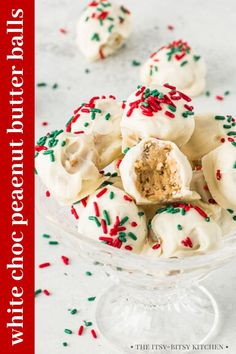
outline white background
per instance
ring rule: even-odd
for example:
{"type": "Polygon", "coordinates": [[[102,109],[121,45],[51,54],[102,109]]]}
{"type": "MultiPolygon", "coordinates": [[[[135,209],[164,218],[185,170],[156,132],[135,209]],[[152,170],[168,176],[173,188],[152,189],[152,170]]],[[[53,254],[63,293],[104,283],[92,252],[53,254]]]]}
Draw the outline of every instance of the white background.
{"type": "MultiPolygon", "coordinates": [[[[219,113],[236,115],[236,46],[235,42],[236,30],[236,0],[124,0],[123,3],[133,12],[134,31],[125,48],[121,50],[114,56],[95,64],[87,63],[77,49],[75,43],[75,26],[80,12],[87,2],[68,0],[36,0],[36,82],[46,82],[48,87],[36,88],[36,138],[55,128],[61,128],[71,116],[74,109],[82,102],[94,95],[113,94],[124,100],[135,88],[139,81],[139,67],[133,67],[131,63],[134,59],[143,62],[151,52],[172,40],[182,38],[189,41],[198,54],[204,55],[208,67],[207,88],[211,93],[210,97],[203,96],[194,100],[196,112],[213,111],[219,113]],[[232,93],[221,102],[216,100],[215,95],[223,95],[227,89],[232,93]],[[172,31],[167,30],[167,25],[172,25],[176,28],[172,31]],[[66,29],[67,33],[63,34],[59,31],[60,27],[66,29]],[[48,127],[42,127],[42,121],[48,121],[48,127]],[[60,86],[55,90],[51,89],[54,83],[60,86]],[[89,69],[90,73],[86,74],[84,69],[89,69]]],[[[42,238],[42,233],[49,233],[54,240],[54,232],[37,215],[36,238],[36,288],[48,289],[52,296],[39,295],[36,299],[36,354],[59,354],[63,353],[74,354],[117,354],[100,336],[97,340],[93,339],[88,331],[80,338],[76,333],[83,320],[93,320],[96,302],[88,302],[87,297],[100,295],[111,283],[110,279],[96,267],[79,258],[69,249],[62,245],[48,246],[48,240],[42,238]],[[38,269],[38,264],[49,260],[53,266],[45,269],[38,269]],[[62,254],[70,257],[70,265],[65,267],[60,258],[62,254]],[[67,309],[76,307],[79,311],[77,315],[70,315],[67,309]],[[74,330],[72,335],[63,334],[65,327],[74,330]],[[90,278],[84,274],[88,269],[94,274],[90,278]],[[64,341],[68,341],[68,347],[61,346],[64,341]]],[[[217,299],[222,313],[223,326],[214,342],[229,345],[227,353],[236,354],[235,330],[236,326],[236,260],[210,276],[204,283],[217,299]]],[[[205,350],[201,354],[214,352],[205,350]]]]}

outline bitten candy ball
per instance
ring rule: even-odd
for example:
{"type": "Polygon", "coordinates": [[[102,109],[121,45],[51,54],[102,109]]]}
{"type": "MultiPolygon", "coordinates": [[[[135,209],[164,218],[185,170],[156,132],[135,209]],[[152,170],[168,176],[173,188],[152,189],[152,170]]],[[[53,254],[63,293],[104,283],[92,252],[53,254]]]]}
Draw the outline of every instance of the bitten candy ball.
{"type": "Polygon", "coordinates": [[[75,135],[70,133],[66,133],[62,130],[56,130],[39,139],[35,148],[36,154],[35,166],[38,174],[49,191],[60,204],[71,204],[83,198],[91,193],[99,187],[104,180],[103,175],[99,172],[98,167],[100,160],[91,137],[87,135],[75,135]]]}
{"type": "Polygon", "coordinates": [[[85,236],[104,243],[110,246],[123,249],[137,253],[140,253],[144,245],[147,234],[146,218],[143,210],[136,205],[130,196],[120,189],[109,185],[99,189],[90,196],[86,201],[84,208],[79,208],[78,232],[85,236]]]}
{"type": "Polygon", "coordinates": [[[82,13],[77,25],[77,43],[82,53],[88,60],[93,61],[103,59],[112,54],[120,48],[131,34],[131,13],[126,7],[117,5],[106,0],[96,0],[89,3],[82,13]]]}
{"type": "Polygon", "coordinates": [[[216,201],[222,208],[232,210],[236,210],[236,142],[225,142],[220,146],[212,151],[208,154],[203,157],[202,162],[203,171],[207,184],[212,196],[216,201]]]}
{"type": "Polygon", "coordinates": [[[168,45],[162,47],[158,50],[150,55],[150,57],[143,66],[141,70],[141,81],[146,85],[154,86],[157,85],[162,85],[166,83],[172,84],[190,96],[196,96],[200,94],[204,91],[205,87],[206,66],[201,56],[195,55],[192,49],[188,43],[182,40],[174,41],[168,45]]]}
{"type": "Polygon", "coordinates": [[[88,103],[84,103],[75,110],[73,116],[67,124],[66,130],[75,134],[82,134],[91,135],[94,140],[95,147],[100,157],[100,168],[104,168],[118,157],[121,153],[121,134],[120,123],[123,111],[121,103],[117,102],[115,96],[110,95],[108,96],[95,96],[90,99],[88,103]]]}
{"type": "Polygon", "coordinates": [[[168,258],[169,257],[181,257],[204,254],[214,250],[220,247],[222,238],[221,235],[221,230],[215,221],[208,217],[205,211],[196,205],[184,203],[172,205],[159,209],[156,216],[152,219],[151,228],[156,239],[161,245],[161,249],[162,251],[161,256],[168,258]]]}
{"type": "Polygon", "coordinates": [[[137,90],[133,93],[130,96],[127,100],[121,122],[122,142],[122,148],[124,152],[128,146],[129,147],[134,146],[142,139],[150,137],[174,142],[176,145],[181,146],[187,143],[191,136],[194,130],[195,124],[193,108],[191,104],[191,99],[183,93],[176,90],[176,88],[170,85],[165,85],[161,87],[152,88],[144,86],[138,86],[137,90]]]}
{"type": "Polygon", "coordinates": [[[120,173],[124,188],[132,197],[136,200],[137,204],[153,204],[170,202],[176,200],[189,199],[199,199],[198,194],[190,191],[190,184],[192,177],[192,171],[191,166],[187,159],[174,143],[151,138],[141,140],[141,142],[127,152],[120,165],[120,173]]]}

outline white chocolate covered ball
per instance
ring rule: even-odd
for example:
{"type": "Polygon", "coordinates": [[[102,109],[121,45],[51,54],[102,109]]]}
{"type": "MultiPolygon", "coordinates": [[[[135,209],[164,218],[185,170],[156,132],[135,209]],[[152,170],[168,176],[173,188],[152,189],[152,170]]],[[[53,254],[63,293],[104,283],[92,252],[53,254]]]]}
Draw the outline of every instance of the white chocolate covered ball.
{"type": "Polygon", "coordinates": [[[221,229],[213,219],[209,218],[205,211],[196,205],[181,203],[182,204],[169,205],[168,207],[162,208],[157,211],[157,215],[153,219],[151,225],[152,230],[158,242],[160,242],[162,251],[161,256],[166,258],[173,257],[181,257],[205,254],[220,247],[221,243],[221,229]]]}
{"type": "Polygon", "coordinates": [[[195,128],[193,133],[190,139],[181,149],[186,156],[192,161],[196,161],[201,159],[205,155],[219,146],[226,141],[234,141],[236,136],[236,119],[229,115],[225,116],[221,115],[217,115],[212,113],[207,114],[195,115],[195,128]]]}
{"type": "Polygon", "coordinates": [[[64,130],[56,130],[39,139],[36,148],[36,155],[35,166],[38,174],[49,191],[60,204],[71,204],[83,198],[91,193],[100,186],[104,179],[103,175],[99,173],[98,166],[100,162],[91,136],[85,135],[76,135],[62,131],[64,130]]]}
{"type": "Polygon", "coordinates": [[[192,177],[192,171],[191,166],[187,159],[175,144],[168,141],[164,141],[153,138],[142,139],[140,143],[128,150],[120,165],[120,173],[124,188],[132,197],[136,200],[137,204],[153,204],[169,202],[176,200],[199,198],[197,194],[190,191],[190,184],[192,177]]]}
{"type": "Polygon", "coordinates": [[[202,162],[203,171],[207,184],[212,196],[216,201],[222,208],[232,210],[236,210],[236,142],[225,142],[220,146],[209,153],[203,157],[202,162]]]}
{"type": "Polygon", "coordinates": [[[78,232],[83,235],[101,242],[104,242],[113,247],[124,249],[128,251],[132,251],[136,253],[140,253],[146,241],[147,233],[146,218],[143,210],[136,205],[130,196],[120,189],[110,185],[99,189],[87,198],[85,207],[78,212],[79,216],[78,225],[78,232]]]}
{"type": "Polygon", "coordinates": [[[149,58],[143,66],[141,70],[141,80],[143,84],[151,86],[160,85],[167,83],[169,83],[173,85],[190,96],[196,96],[200,94],[204,91],[205,87],[206,66],[203,60],[199,55],[195,55],[188,43],[181,40],[171,42],[168,46],[162,46],[159,50],[151,54],[149,58]]]}
{"type": "Polygon", "coordinates": [[[123,110],[121,105],[114,96],[110,95],[109,97],[104,96],[100,97],[97,96],[90,99],[89,103],[84,103],[74,111],[74,115],[73,116],[67,125],[66,130],[76,134],[84,134],[93,136],[95,146],[100,157],[101,164],[99,168],[103,168],[109,164],[121,154],[121,134],[120,123],[123,110]]]}
{"type": "Polygon", "coordinates": [[[122,148],[124,152],[128,146],[129,147],[134,146],[142,139],[150,137],[173,142],[179,146],[185,145],[190,138],[194,130],[195,125],[193,107],[191,104],[191,99],[181,92],[176,91],[174,87],[167,85],[161,87],[151,88],[143,86],[138,86],[138,88],[127,100],[121,122],[122,142],[122,148]]]}
{"type": "Polygon", "coordinates": [[[120,6],[107,0],[96,0],[89,3],[82,13],[77,25],[77,43],[82,53],[88,60],[93,61],[103,59],[112,54],[123,45],[131,33],[131,16],[130,11],[123,6],[120,6]]]}

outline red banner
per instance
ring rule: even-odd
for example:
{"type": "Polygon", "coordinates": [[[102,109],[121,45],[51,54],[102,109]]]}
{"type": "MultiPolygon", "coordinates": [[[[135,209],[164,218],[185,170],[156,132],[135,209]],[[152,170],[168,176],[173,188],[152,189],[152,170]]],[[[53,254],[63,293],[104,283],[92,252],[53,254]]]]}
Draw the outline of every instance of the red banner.
{"type": "Polygon", "coordinates": [[[1,238],[0,243],[1,247],[0,266],[1,271],[0,310],[1,354],[27,354],[34,353],[34,209],[34,168],[33,164],[34,128],[34,1],[7,0],[1,2],[0,23],[0,36],[1,40],[0,59],[0,88],[1,116],[0,123],[1,145],[1,156],[0,160],[1,172],[1,238]]]}

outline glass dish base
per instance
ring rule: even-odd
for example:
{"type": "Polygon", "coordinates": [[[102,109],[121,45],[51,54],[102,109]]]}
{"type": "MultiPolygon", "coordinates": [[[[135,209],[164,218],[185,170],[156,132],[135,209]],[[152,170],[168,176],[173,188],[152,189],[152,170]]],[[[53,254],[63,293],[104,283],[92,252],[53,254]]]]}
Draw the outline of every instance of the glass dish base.
{"type": "MultiPolygon", "coordinates": [[[[103,336],[115,347],[123,352],[136,354],[141,353],[149,354],[160,353],[174,353],[181,352],[173,347],[178,344],[185,345],[183,344],[195,345],[209,342],[217,332],[219,321],[219,312],[217,304],[212,295],[202,286],[194,285],[188,288],[180,289],[173,291],[163,291],[134,289],[123,285],[118,284],[111,287],[100,297],[96,312],[96,319],[98,328],[103,336]],[[162,348],[157,346],[162,344],[162,348]]],[[[182,349],[181,353],[188,353],[192,351],[182,349]]]]}

